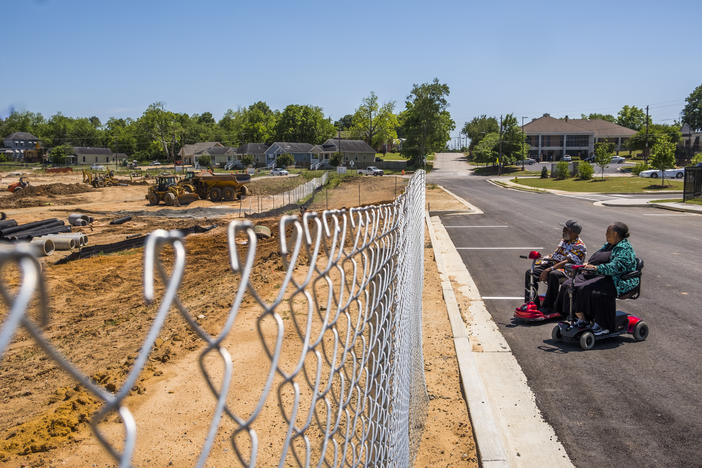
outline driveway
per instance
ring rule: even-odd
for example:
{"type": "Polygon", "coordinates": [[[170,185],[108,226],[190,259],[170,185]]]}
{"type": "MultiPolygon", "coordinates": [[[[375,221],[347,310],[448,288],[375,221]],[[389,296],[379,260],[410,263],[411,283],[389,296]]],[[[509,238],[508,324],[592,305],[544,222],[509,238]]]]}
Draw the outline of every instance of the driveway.
{"type": "Polygon", "coordinates": [[[702,460],[702,407],[698,399],[702,391],[702,362],[699,358],[700,305],[702,301],[702,249],[699,236],[702,231],[702,216],[647,208],[607,207],[594,205],[592,199],[508,190],[488,183],[484,177],[473,176],[458,154],[437,154],[434,171],[428,175],[428,182],[440,184],[484,211],[479,215],[442,215],[442,221],[481,292],[492,316],[523,369],[545,418],[551,423],[574,463],[579,466],[691,466],[702,460]],[[554,342],[549,338],[553,324],[526,326],[512,324],[513,309],[522,302],[524,272],[530,264],[517,256],[536,246],[543,252],[552,251],[559,239],[560,223],[574,217],[584,226],[582,237],[591,253],[603,245],[605,227],[617,220],[627,223],[631,231],[631,241],[639,257],[645,260],[641,297],[635,301],[619,301],[618,308],[642,317],[649,323],[651,334],[647,341],[637,343],[627,336],[599,343],[593,350],[584,352],[577,347],[554,342]]]}

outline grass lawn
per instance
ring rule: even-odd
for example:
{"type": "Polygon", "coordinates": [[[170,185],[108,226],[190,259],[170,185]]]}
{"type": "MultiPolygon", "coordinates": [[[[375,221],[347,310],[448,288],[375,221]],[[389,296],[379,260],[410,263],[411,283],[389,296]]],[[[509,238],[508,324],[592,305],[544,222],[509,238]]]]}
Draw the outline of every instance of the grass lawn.
{"type": "Polygon", "coordinates": [[[384,160],[406,160],[409,159],[404,157],[399,153],[384,153],[386,154],[380,153],[376,153],[376,157],[382,158],[384,160]]]}
{"type": "MultiPolygon", "coordinates": [[[[652,200],[648,202],[650,203],[683,203],[683,199],[662,199],[658,200],[652,200]]],[[[702,199],[691,199],[684,203],[699,205],[702,205],[702,199]]]]}
{"type": "Polygon", "coordinates": [[[575,192],[623,193],[629,193],[662,190],[683,190],[683,182],[679,181],[670,181],[666,180],[666,186],[654,185],[650,179],[635,177],[611,177],[611,178],[587,180],[572,179],[558,180],[553,179],[527,178],[520,178],[513,181],[522,185],[538,188],[551,189],[575,192]]]}
{"type": "MultiPolygon", "coordinates": [[[[502,168],[502,174],[505,175],[516,173],[523,176],[528,175],[540,175],[540,171],[531,171],[527,169],[530,166],[526,165],[523,172],[521,166],[506,166],[502,168]]],[[[498,175],[498,170],[497,166],[487,166],[483,167],[478,167],[473,170],[475,175],[485,176],[498,175]]]]}

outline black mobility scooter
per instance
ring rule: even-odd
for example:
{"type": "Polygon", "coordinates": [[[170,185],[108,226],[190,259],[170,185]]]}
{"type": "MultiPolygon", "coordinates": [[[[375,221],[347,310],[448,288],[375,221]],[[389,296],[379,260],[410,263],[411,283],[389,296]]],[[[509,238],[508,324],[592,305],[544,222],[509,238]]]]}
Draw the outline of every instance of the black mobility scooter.
{"type": "MultiPolygon", "coordinates": [[[[552,330],[552,340],[558,341],[578,343],[583,350],[592,349],[597,341],[619,336],[625,334],[631,334],[636,341],[643,341],[648,337],[649,331],[648,325],[640,318],[619,310],[616,311],[616,327],[608,333],[597,335],[593,334],[592,326],[579,327],[576,323],[573,308],[573,296],[574,288],[571,283],[568,287],[569,314],[568,320],[559,322],[552,330]]],[[[639,285],[632,290],[618,296],[617,299],[637,299],[640,294],[642,270],[644,266],[643,260],[637,258],[637,267],[635,271],[623,275],[621,279],[639,278],[639,285]]],[[[573,278],[583,266],[579,265],[566,265],[565,271],[569,278],[573,278]]]]}

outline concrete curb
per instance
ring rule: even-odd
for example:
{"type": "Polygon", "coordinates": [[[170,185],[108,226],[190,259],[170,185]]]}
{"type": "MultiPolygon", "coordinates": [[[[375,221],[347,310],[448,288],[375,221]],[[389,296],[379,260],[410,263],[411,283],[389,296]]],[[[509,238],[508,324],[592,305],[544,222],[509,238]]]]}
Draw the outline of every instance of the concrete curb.
{"type": "MultiPolygon", "coordinates": [[[[683,195],[681,191],[658,191],[628,192],[619,193],[597,192],[573,192],[561,190],[533,187],[512,182],[510,178],[501,177],[489,179],[487,181],[503,188],[511,188],[517,190],[536,192],[551,193],[557,195],[610,195],[614,197],[622,195],[643,195],[648,194],[652,195],[659,194],[664,194],[668,195],[675,194],[683,195]],[[510,187],[505,187],[499,184],[504,184],[510,187]]],[[[526,178],[539,178],[537,177],[523,177],[526,178]]]]}
{"type": "Polygon", "coordinates": [[[550,425],[545,422],[536,404],[536,398],[528,385],[526,377],[488,311],[472,278],[451,240],[439,217],[431,217],[427,211],[426,220],[441,280],[443,292],[451,325],[460,373],[462,389],[467,402],[481,465],[490,467],[525,466],[573,467],[572,463],[550,425]],[[469,318],[469,324],[465,323],[460,311],[453,282],[465,298],[470,301],[466,314],[469,318]]]}
{"type": "Polygon", "coordinates": [[[462,319],[454,291],[450,281],[446,275],[447,268],[444,263],[442,255],[438,252],[436,235],[428,212],[426,212],[425,218],[434,252],[436,264],[440,273],[443,296],[445,301],[452,330],[454,345],[456,351],[463,393],[467,402],[478,454],[481,466],[509,467],[507,458],[487,396],[486,390],[478,372],[465,324],[462,319]]]}
{"type": "Polygon", "coordinates": [[[645,206],[651,206],[656,208],[674,211],[693,213],[702,215],[702,208],[692,208],[682,207],[678,204],[656,203],[649,203],[645,206]]]}
{"type": "Polygon", "coordinates": [[[436,185],[441,189],[458,201],[460,203],[467,207],[471,212],[470,214],[484,214],[484,212],[464,199],[458,196],[441,185],[436,185]]]}

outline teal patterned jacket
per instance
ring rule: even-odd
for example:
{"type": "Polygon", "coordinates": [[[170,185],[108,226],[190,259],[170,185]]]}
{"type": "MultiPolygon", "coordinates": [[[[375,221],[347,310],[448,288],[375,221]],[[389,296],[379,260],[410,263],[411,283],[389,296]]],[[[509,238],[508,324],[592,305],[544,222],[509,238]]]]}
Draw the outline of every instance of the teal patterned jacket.
{"type": "MultiPolygon", "coordinates": [[[[610,262],[596,266],[598,273],[609,276],[612,276],[618,295],[628,292],[640,284],[640,278],[633,278],[625,280],[620,279],[622,275],[636,270],[636,256],[632,246],[627,239],[623,239],[612,248],[610,262]]],[[[606,249],[610,244],[605,244],[602,249],[606,249]]]]}

